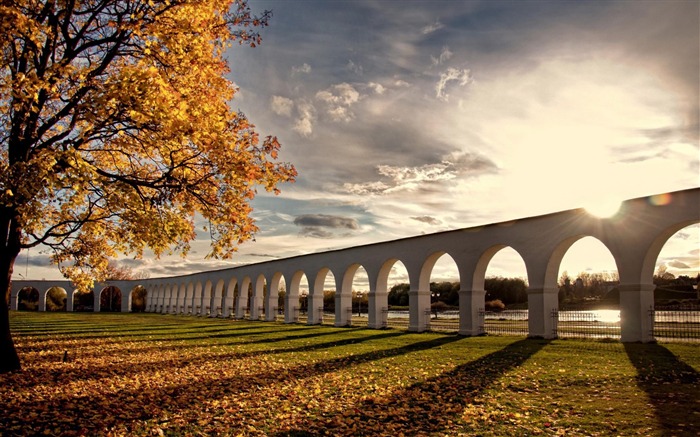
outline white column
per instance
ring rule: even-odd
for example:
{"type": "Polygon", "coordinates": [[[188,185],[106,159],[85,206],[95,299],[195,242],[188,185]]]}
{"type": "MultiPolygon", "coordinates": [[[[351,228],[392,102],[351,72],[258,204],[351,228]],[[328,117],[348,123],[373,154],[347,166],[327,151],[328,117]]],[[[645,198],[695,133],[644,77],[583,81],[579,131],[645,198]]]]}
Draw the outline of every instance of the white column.
{"type": "Polygon", "coordinates": [[[275,321],[278,311],[278,301],[279,297],[278,284],[268,284],[268,292],[265,301],[265,321],[275,321]]]}
{"type": "Polygon", "coordinates": [[[253,289],[252,302],[250,310],[250,320],[254,320],[256,321],[260,319],[261,313],[261,308],[263,304],[263,298],[262,294],[263,294],[262,286],[259,286],[256,284],[253,289]]]}
{"type": "Polygon", "coordinates": [[[414,332],[422,332],[430,329],[430,290],[409,290],[409,325],[408,330],[414,332]]]}
{"type": "Polygon", "coordinates": [[[284,299],[285,299],[284,313],[285,311],[285,323],[289,324],[298,322],[300,308],[298,290],[291,291],[291,289],[286,292],[284,299]]]}
{"type": "Polygon", "coordinates": [[[530,288],[527,290],[528,302],[528,337],[551,339],[556,337],[556,330],[557,322],[552,315],[558,310],[558,288],[552,287],[550,288],[530,288]]]}
{"type": "Polygon", "coordinates": [[[380,292],[376,290],[371,289],[368,295],[368,327],[374,329],[380,329],[386,327],[386,319],[388,312],[388,294],[386,290],[380,292]]]}
{"type": "Polygon", "coordinates": [[[238,297],[236,302],[235,319],[244,319],[246,310],[248,303],[248,293],[247,286],[245,291],[241,291],[241,287],[239,287],[239,292],[238,297]]]}
{"type": "Polygon", "coordinates": [[[653,315],[654,299],[653,292],[656,287],[652,284],[622,284],[618,287],[620,291],[620,304],[621,338],[621,342],[641,342],[645,343],[654,341],[653,330],[653,315]]]}
{"type": "Polygon", "coordinates": [[[471,290],[459,289],[459,334],[467,336],[477,336],[485,333],[484,328],[484,320],[485,290],[471,290]]]}
{"type": "Polygon", "coordinates": [[[350,291],[341,290],[340,293],[336,290],[335,299],[335,326],[338,327],[351,326],[352,306],[352,292],[350,291]]]}
{"type": "Polygon", "coordinates": [[[317,290],[312,290],[312,293],[308,295],[308,304],[307,306],[308,320],[307,324],[311,325],[322,324],[323,308],[323,287],[319,287],[321,288],[317,290]]]}

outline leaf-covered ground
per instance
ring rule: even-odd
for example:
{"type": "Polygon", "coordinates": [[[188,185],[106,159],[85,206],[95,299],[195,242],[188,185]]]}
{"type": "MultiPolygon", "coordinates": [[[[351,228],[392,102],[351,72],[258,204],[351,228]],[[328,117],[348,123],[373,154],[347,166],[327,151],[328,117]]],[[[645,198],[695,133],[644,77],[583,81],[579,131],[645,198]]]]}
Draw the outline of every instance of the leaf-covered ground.
{"type": "Polygon", "coordinates": [[[148,314],[11,313],[15,341],[23,361],[23,371],[0,376],[0,435],[219,435],[282,436],[565,435],[700,435],[700,346],[688,344],[628,344],[563,340],[550,341],[507,337],[468,338],[434,333],[413,334],[395,330],[372,330],[209,319],[148,314]]]}

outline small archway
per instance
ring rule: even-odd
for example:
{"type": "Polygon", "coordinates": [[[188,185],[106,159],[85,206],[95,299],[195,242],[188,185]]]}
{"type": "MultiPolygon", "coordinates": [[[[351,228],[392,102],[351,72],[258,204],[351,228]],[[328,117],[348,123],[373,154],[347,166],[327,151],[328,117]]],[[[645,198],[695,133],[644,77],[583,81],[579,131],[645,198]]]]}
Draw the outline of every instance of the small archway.
{"type": "Polygon", "coordinates": [[[39,311],[39,290],[33,287],[24,287],[18,292],[17,299],[17,309],[20,311],[39,311]]]}
{"type": "Polygon", "coordinates": [[[305,273],[301,270],[294,273],[292,276],[285,294],[285,323],[298,323],[300,318],[300,314],[306,314],[308,307],[308,300],[309,288],[307,279],[305,273]]]}
{"type": "Polygon", "coordinates": [[[250,320],[260,320],[264,315],[265,308],[264,305],[265,299],[267,292],[267,282],[264,275],[260,274],[255,281],[254,287],[251,283],[250,306],[250,320]]]}
{"type": "Polygon", "coordinates": [[[502,245],[495,245],[487,250],[482,256],[475,273],[473,286],[483,291],[484,296],[480,303],[483,310],[482,332],[490,334],[522,335],[527,336],[529,332],[528,289],[527,269],[522,257],[513,247],[502,245]]]}
{"type": "Polygon", "coordinates": [[[432,329],[447,330],[451,331],[459,329],[458,323],[452,323],[459,320],[457,315],[453,322],[447,321],[436,323],[431,321],[432,316],[437,321],[440,314],[448,310],[448,306],[440,299],[444,299],[436,289],[437,283],[446,283],[459,282],[459,272],[454,258],[445,252],[439,251],[428,256],[421,267],[417,290],[409,290],[409,305],[410,311],[409,330],[419,332],[432,329]]]}
{"type": "Polygon", "coordinates": [[[59,312],[67,310],[67,299],[68,293],[63,287],[54,286],[49,288],[46,292],[44,296],[45,300],[44,305],[45,311],[54,312],[59,312]]]}
{"type": "Polygon", "coordinates": [[[286,282],[281,272],[276,272],[272,277],[268,287],[268,290],[265,301],[265,320],[270,321],[275,321],[279,313],[284,314],[286,289],[286,282]]]}
{"type": "Polygon", "coordinates": [[[409,301],[410,281],[408,271],[405,266],[400,260],[393,258],[384,262],[378,273],[374,290],[370,290],[368,303],[369,308],[368,327],[378,329],[390,326],[404,328],[408,328],[409,312],[409,301]]]}
{"type": "Polygon", "coordinates": [[[328,268],[321,268],[317,274],[308,299],[308,319],[307,323],[311,325],[319,324],[323,324],[324,318],[324,314],[329,313],[335,314],[335,300],[337,288],[334,273],[328,268]]]}
{"type": "Polygon", "coordinates": [[[237,291],[237,279],[233,276],[228,282],[224,291],[223,306],[223,317],[226,318],[230,317],[235,314],[235,306],[237,291]]]}
{"type": "Polygon", "coordinates": [[[118,287],[114,286],[108,286],[101,290],[99,298],[100,312],[121,312],[122,298],[122,292],[118,287]]]}
{"type": "MultiPolygon", "coordinates": [[[[606,245],[593,236],[578,235],[567,239],[558,245],[550,262],[545,279],[545,289],[556,291],[556,302],[549,304],[557,310],[553,311],[551,326],[552,336],[562,337],[609,338],[620,339],[622,334],[622,323],[623,315],[620,309],[620,282],[616,260],[606,245]],[[558,272],[556,281],[552,276],[554,271],[558,272]]],[[[542,316],[547,324],[547,313],[542,316]]]]}
{"type": "Polygon", "coordinates": [[[343,276],[341,287],[335,294],[335,326],[349,326],[353,325],[353,309],[357,309],[358,318],[361,317],[363,301],[366,312],[367,308],[369,285],[369,280],[368,275],[364,267],[358,263],[350,265],[346,270],[343,276]]]}
{"type": "Polygon", "coordinates": [[[86,292],[80,291],[76,291],[73,295],[73,312],[94,312],[95,299],[95,295],[93,290],[86,292]]]}
{"type": "Polygon", "coordinates": [[[147,298],[148,293],[146,288],[142,285],[138,285],[132,289],[129,294],[129,308],[130,312],[145,312],[146,308],[147,298]]]}

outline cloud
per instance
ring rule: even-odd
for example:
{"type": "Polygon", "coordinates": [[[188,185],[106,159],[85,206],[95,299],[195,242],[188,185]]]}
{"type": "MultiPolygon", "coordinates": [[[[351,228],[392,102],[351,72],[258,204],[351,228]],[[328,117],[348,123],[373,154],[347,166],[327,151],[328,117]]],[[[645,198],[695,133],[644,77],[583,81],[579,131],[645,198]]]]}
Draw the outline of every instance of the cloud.
{"type": "Polygon", "coordinates": [[[674,260],[670,262],[669,261],[668,266],[671,267],[679,269],[690,269],[691,267],[687,264],[681,261],[677,260],[674,260]]]}
{"type": "Polygon", "coordinates": [[[444,25],[438,20],[437,20],[433,23],[425,26],[420,30],[421,34],[426,35],[430,34],[434,32],[443,28],[444,28],[444,25]]]}
{"type": "Polygon", "coordinates": [[[438,57],[431,56],[431,59],[433,66],[437,66],[443,64],[447,61],[453,56],[453,52],[451,52],[447,46],[442,47],[442,51],[438,57]]]}
{"type": "Polygon", "coordinates": [[[291,99],[281,96],[273,95],[271,99],[271,107],[272,111],[279,115],[283,115],[288,117],[291,116],[294,105],[294,103],[291,99]]]}
{"type": "Polygon", "coordinates": [[[381,95],[385,93],[386,89],[385,87],[378,83],[374,82],[367,83],[367,87],[371,89],[377,94],[381,95]]]}
{"type": "Polygon", "coordinates": [[[348,192],[356,195],[379,194],[385,194],[398,191],[407,190],[425,189],[427,184],[435,183],[477,176],[486,173],[495,173],[499,170],[495,163],[483,156],[471,153],[455,152],[445,157],[440,163],[425,164],[420,166],[406,166],[376,165],[376,171],[384,180],[356,183],[345,183],[342,187],[348,192]]]}
{"type": "Polygon", "coordinates": [[[440,78],[435,87],[436,91],[436,98],[444,101],[448,100],[449,96],[446,90],[447,87],[450,82],[457,82],[461,86],[465,86],[473,81],[470,69],[458,69],[450,67],[447,70],[440,74],[440,78]]]}
{"type": "Polygon", "coordinates": [[[313,132],[313,127],[316,117],[316,110],[314,106],[307,101],[302,101],[296,104],[299,115],[292,129],[296,132],[305,137],[310,136],[313,132]]]}
{"type": "Polygon", "coordinates": [[[292,73],[295,74],[307,74],[311,72],[311,67],[308,63],[304,63],[300,66],[293,66],[292,69],[292,73]]]}
{"type": "Polygon", "coordinates": [[[305,215],[297,216],[294,221],[294,225],[305,227],[316,227],[341,228],[355,230],[359,229],[359,225],[356,219],[324,214],[307,214],[305,215]]]}
{"type": "Polygon", "coordinates": [[[333,121],[341,121],[348,122],[354,118],[354,113],[350,110],[351,106],[358,102],[361,96],[359,92],[351,85],[347,83],[339,83],[316,93],[316,99],[325,104],[327,113],[333,121]]]}
{"type": "Polygon", "coordinates": [[[433,217],[427,216],[419,216],[417,217],[411,217],[411,219],[431,225],[437,225],[441,224],[441,221],[433,217]]]}
{"type": "MultiPolygon", "coordinates": [[[[301,227],[300,235],[314,238],[327,239],[337,236],[332,230],[348,230],[353,231],[359,229],[359,224],[356,219],[324,214],[306,214],[295,217],[294,224],[301,227]]],[[[342,233],[338,236],[346,236],[348,233],[342,233]]]]}

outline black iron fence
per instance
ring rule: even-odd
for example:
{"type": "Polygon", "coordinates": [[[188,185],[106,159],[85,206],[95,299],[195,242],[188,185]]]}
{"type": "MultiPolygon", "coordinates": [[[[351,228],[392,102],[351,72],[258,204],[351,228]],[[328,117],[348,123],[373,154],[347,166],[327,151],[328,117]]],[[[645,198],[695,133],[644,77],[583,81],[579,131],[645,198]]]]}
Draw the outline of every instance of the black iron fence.
{"type": "Polygon", "coordinates": [[[673,306],[658,307],[649,310],[649,315],[653,323],[653,334],[656,340],[663,341],[681,341],[700,342],[700,305],[677,305],[673,306]]]}
{"type": "Polygon", "coordinates": [[[621,333],[619,311],[604,310],[596,311],[562,311],[554,309],[552,313],[554,336],[561,338],[582,338],[605,339],[620,339],[621,333]]]}

